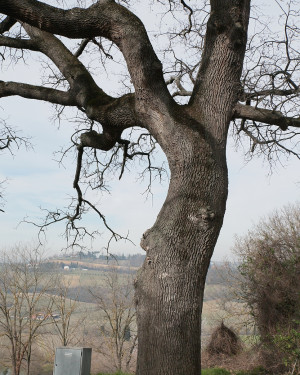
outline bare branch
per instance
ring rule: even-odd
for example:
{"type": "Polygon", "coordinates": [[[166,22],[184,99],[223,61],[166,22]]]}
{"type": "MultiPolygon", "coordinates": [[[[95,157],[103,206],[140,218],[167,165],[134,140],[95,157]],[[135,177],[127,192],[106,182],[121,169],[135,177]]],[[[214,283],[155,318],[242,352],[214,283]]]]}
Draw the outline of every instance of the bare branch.
{"type": "Polygon", "coordinates": [[[95,37],[94,39],[93,37],[92,42],[97,46],[98,46],[100,51],[104,54],[106,58],[113,59],[113,56],[106,52],[103,47],[102,43],[98,42],[95,37]]]}
{"type": "MultiPolygon", "coordinates": [[[[121,133],[125,128],[138,125],[138,121],[135,112],[135,97],[132,95],[125,95],[120,98],[114,98],[106,94],[95,82],[92,76],[81,62],[66,47],[58,38],[48,33],[27,25],[24,28],[32,39],[38,46],[40,50],[53,61],[63,75],[68,81],[71,88],[70,92],[74,101],[78,107],[83,108],[86,114],[90,119],[95,120],[100,123],[105,127],[105,137],[109,132],[109,137],[105,138],[107,143],[110,138],[110,144],[107,149],[111,148],[119,137],[121,133]]],[[[100,146],[85,144],[85,146],[94,147],[104,149],[100,146]]],[[[104,136],[99,136],[99,139],[104,138],[104,136]]]]}
{"type": "Polygon", "coordinates": [[[297,95],[300,93],[299,88],[295,89],[268,89],[259,91],[249,92],[245,92],[240,99],[242,101],[247,101],[247,100],[261,97],[274,96],[288,96],[297,95]]]}
{"type": "Polygon", "coordinates": [[[0,46],[4,46],[14,48],[21,49],[25,49],[33,51],[39,51],[39,49],[37,45],[34,41],[27,39],[20,39],[8,37],[0,36],[0,46]]]}
{"type": "Polygon", "coordinates": [[[191,32],[193,25],[192,20],[193,10],[189,5],[188,6],[184,0],[180,0],[180,1],[184,8],[188,10],[189,14],[188,18],[189,22],[189,27],[188,29],[183,31],[183,33],[184,35],[190,32],[191,32]]]}
{"type": "Polygon", "coordinates": [[[13,82],[8,82],[0,81],[0,97],[6,97],[15,95],[30,99],[42,100],[66,106],[77,106],[78,104],[75,98],[70,91],[66,92],[50,88],[21,83],[13,82]]]}
{"type": "Polygon", "coordinates": [[[19,149],[22,145],[26,147],[25,148],[29,149],[31,147],[30,140],[28,137],[18,135],[18,131],[14,128],[8,125],[4,120],[0,119],[0,150],[3,150],[8,149],[13,155],[12,146],[13,144],[19,149]]]}
{"type": "Polygon", "coordinates": [[[90,99],[101,95],[102,100],[106,103],[112,100],[112,98],[104,93],[97,85],[90,74],[84,66],[66,47],[60,40],[53,35],[30,26],[24,25],[26,31],[35,43],[39,47],[40,51],[50,58],[68,81],[71,88],[76,96],[78,105],[84,107],[90,99]]]}
{"type": "Polygon", "coordinates": [[[234,109],[234,118],[238,118],[247,119],[260,122],[271,125],[275,125],[279,126],[282,130],[286,130],[289,127],[300,127],[300,118],[296,118],[288,117],[284,116],[281,112],[260,108],[256,108],[251,106],[245,105],[238,103],[234,109]]]}
{"type": "Polygon", "coordinates": [[[184,88],[181,82],[181,76],[179,76],[174,78],[174,82],[176,85],[178,89],[178,91],[175,91],[172,95],[173,97],[178,96],[189,96],[189,98],[192,94],[192,91],[189,91],[184,88]]]}
{"type": "Polygon", "coordinates": [[[0,34],[2,34],[7,31],[9,31],[12,26],[17,22],[17,20],[11,17],[6,17],[0,24],[0,34]]]}
{"type": "Polygon", "coordinates": [[[97,133],[94,129],[88,132],[83,133],[80,137],[81,141],[81,145],[84,147],[89,147],[105,151],[112,149],[112,148],[118,140],[121,133],[121,131],[117,132],[118,131],[110,131],[110,129],[105,129],[102,134],[97,133]]]}
{"type": "MultiPolygon", "coordinates": [[[[4,203],[3,205],[3,194],[4,194],[3,192],[5,188],[4,185],[6,181],[4,180],[5,181],[0,181],[0,207],[3,207],[4,203]]],[[[1,208],[0,208],[0,212],[6,212],[1,208]]]]}
{"type": "Polygon", "coordinates": [[[111,241],[127,240],[131,242],[128,236],[123,236],[115,232],[108,223],[102,212],[92,203],[88,200],[84,198],[80,185],[80,180],[82,168],[82,163],[85,145],[79,144],[77,147],[77,163],[73,186],[77,193],[76,199],[72,199],[71,203],[66,211],[62,210],[51,211],[45,210],[47,214],[43,224],[38,224],[25,218],[24,218],[22,222],[29,223],[39,228],[39,232],[38,237],[41,244],[42,240],[41,236],[45,234],[47,227],[55,223],[66,222],[65,236],[68,242],[68,247],[83,246],[78,242],[86,236],[88,236],[92,239],[94,239],[96,235],[100,235],[98,231],[90,232],[84,227],[78,226],[76,223],[82,219],[82,215],[87,212],[90,207],[98,215],[105,227],[111,234],[110,238],[107,245],[107,250],[108,252],[111,241]]]}
{"type": "Polygon", "coordinates": [[[92,38],[96,36],[102,36],[112,41],[118,46],[125,57],[136,92],[138,98],[143,99],[141,89],[146,90],[151,94],[161,95],[163,97],[171,99],[164,81],[162,71],[162,66],[155,53],[142,23],[135,15],[123,6],[112,1],[98,2],[86,9],[75,8],[64,10],[36,1],[25,0],[21,2],[17,0],[2,0],[0,6],[0,12],[12,16],[37,28],[43,30],[71,38],[92,38]]]}
{"type": "Polygon", "coordinates": [[[79,47],[75,53],[74,54],[75,57],[79,57],[83,52],[85,48],[90,41],[90,39],[88,38],[84,39],[83,39],[79,47]]]}

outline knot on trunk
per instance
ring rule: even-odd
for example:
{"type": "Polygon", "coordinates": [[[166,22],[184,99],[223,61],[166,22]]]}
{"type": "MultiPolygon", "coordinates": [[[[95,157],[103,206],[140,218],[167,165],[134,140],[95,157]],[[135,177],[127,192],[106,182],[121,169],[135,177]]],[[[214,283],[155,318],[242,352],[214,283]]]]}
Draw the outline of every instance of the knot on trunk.
{"type": "Polygon", "coordinates": [[[148,252],[149,248],[149,246],[146,240],[147,240],[147,236],[149,235],[150,231],[150,229],[147,230],[143,233],[142,238],[140,244],[141,248],[147,252],[148,252]]]}
{"type": "Polygon", "coordinates": [[[215,214],[213,210],[208,206],[200,209],[199,214],[203,221],[210,221],[214,219],[215,218],[215,214]]]}
{"type": "Polygon", "coordinates": [[[209,207],[205,207],[201,208],[197,214],[191,214],[188,216],[189,220],[196,224],[200,225],[204,223],[205,225],[214,220],[216,216],[215,212],[208,206],[209,207]]]}
{"type": "Polygon", "coordinates": [[[107,130],[103,129],[103,133],[101,134],[98,133],[94,130],[81,134],[80,138],[81,142],[81,146],[85,147],[89,147],[106,151],[110,150],[115,144],[117,142],[119,134],[117,134],[109,133],[107,130]]]}

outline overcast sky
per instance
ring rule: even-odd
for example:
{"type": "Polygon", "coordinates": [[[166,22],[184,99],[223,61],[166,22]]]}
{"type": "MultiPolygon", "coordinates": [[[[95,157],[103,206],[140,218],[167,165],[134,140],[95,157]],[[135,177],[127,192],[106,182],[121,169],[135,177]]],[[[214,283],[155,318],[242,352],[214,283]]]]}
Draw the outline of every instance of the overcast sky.
{"type": "MultiPolygon", "coordinates": [[[[37,232],[36,228],[28,224],[17,225],[26,216],[35,220],[43,215],[39,208],[53,208],[65,206],[69,196],[73,193],[72,184],[75,168],[74,164],[67,163],[67,168],[59,167],[53,154],[54,150],[66,144],[71,133],[66,123],[59,129],[48,120],[52,113],[49,105],[13,98],[3,100],[1,112],[5,114],[9,122],[24,128],[24,134],[33,134],[32,142],[34,150],[19,150],[13,157],[6,153],[1,155],[1,179],[8,177],[5,194],[5,213],[1,213],[1,246],[12,245],[18,242],[26,242],[35,241],[37,232]]],[[[236,153],[233,147],[228,147],[229,178],[229,194],[224,225],[214,255],[214,260],[219,260],[226,256],[230,257],[230,249],[234,241],[234,236],[243,234],[262,216],[281,206],[299,199],[300,188],[299,161],[291,159],[285,166],[278,165],[271,176],[268,175],[269,169],[267,165],[264,167],[261,160],[244,163],[242,151],[236,153]]],[[[128,231],[136,246],[128,242],[111,246],[111,251],[135,253],[141,251],[139,241],[143,232],[153,224],[166,195],[167,183],[154,185],[154,196],[147,199],[144,193],[146,185],[137,180],[137,175],[128,171],[120,182],[116,177],[111,194],[103,196],[100,200],[100,206],[112,226],[119,232],[126,235],[128,231]]],[[[66,244],[60,236],[64,229],[63,225],[56,225],[48,230],[46,247],[52,253],[57,253],[66,244]]],[[[86,219],[86,224],[92,229],[101,224],[95,214],[86,219]]],[[[101,249],[106,245],[107,235],[93,243],[94,249],[101,249]]]]}
{"type": "MultiPolygon", "coordinates": [[[[35,220],[43,215],[39,207],[51,209],[65,206],[70,195],[74,193],[72,188],[75,166],[71,160],[66,161],[66,168],[58,166],[52,153],[68,143],[72,130],[71,126],[66,122],[62,122],[60,129],[50,119],[53,114],[52,105],[14,97],[1,99],[0,106],[0,118],[4,118],[10,124],[22,129],[22,134],[32,136],[33,150],[17,150],[14,157],[6,152],[1,154],[0,181],[7,178],[5,194],[5,213],[0,213],[0,247],[12,246],[17,243],[36,242],[37,229],[29,224],[17,225],[25,217],[35,220]]],[[[261,217],[286,204],[299,200],[300,186],[299,161],[295,159],[285,160],[275,168],[270,177],[268,165],[263,165],[262,160],[254,160],[245,165],[242,149],[236,153],[231,140],[228,149],[229,179],[229,194],[224,224],[213,258],[219,260],[232,256],[230,250],[234,242],[235,235],[243,235],[261,217]]],[[[139,243],[143,232],[153,224],[166,195],[167,183],[153,185],[154,197],[146,199],[145,190],[147,184],[137,181],[137,174],[133,172],[126,172],[121,181],[117,178],[111,182],[112,189],[111,194],[95,198],[112,227],[118,232],[125,235],[129,232],[129,236],[135,244],[129,242],[112,244],[111,252],[140,253],[139,243]]],[[[28,65],[13,70],[8,69],[0,75],[0,80],[8,80],[34,82],[38,73],[38,64],[30,60],[28,65]]],[[[66,245],[61,235],[64,230],[63,225],[56,225],[48,229],[46,247],[49,253],[59,253],[60,249],[66,245]]],[[[93,214],[85,218],[85,224],[90,228],[102,228],[98,218],[93,214]]],[[[107,236],[104,232],[103,237],[96,240],[92,245],[94,250],[101,250],[106,244],[107,236]]]]}

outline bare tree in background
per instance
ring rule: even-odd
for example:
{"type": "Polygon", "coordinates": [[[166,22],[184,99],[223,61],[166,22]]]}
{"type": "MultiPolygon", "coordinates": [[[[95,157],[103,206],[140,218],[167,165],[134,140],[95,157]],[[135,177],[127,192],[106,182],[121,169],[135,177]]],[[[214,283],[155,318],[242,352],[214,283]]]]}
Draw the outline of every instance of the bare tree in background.
{"type": "Polygon", "coordinates": [[[278,159],[282,153],[299,156],[299,8],[296,0],[272,1],[281,14],[273,30],[271,20],[258,13],[254,0],[250,19],[250,0],[170,1],[149,1],[153,13],[162,16],[161,28],[167,18],[172,24],[154,34],[148,32],[136,13],[134,1],[116,2],[112,0],[78,1],[79,7],[71,8],[71,2],[60,1],[56,8],[38,0],[0,0],[0,12],[4,15],[0,24],[2,56],[13,64],[21,64],[28,52],[46,56],[45,75],[40,84],[0,81],[0,97],[19,95],[25,98],[47,101],[58,106],[58,116],[64,107],[78,108],[76,133],[72,136],[71,149],[77,154],[77,165],[73,185],[76,193],[71,205],[67,210],[50,211],[40,228],[41,232],[52,223],[65,221],[67,238],[74,234],[71,245],[77,244],[84,235],[95,235],[77,223],[88,209],[94,211],[115,240],[122,238],[109,225],[101,209],[88,199],[87,190],[107,190],[106,178],[109,172],[117,172],[120,179],[133,165],[131,161],[145,159],[151,182],[157,172],[159,177],[163,169],[152,164],[151,156],[158,144],[166,155],[170,171],[170,182],[167,197],[154,225],[144,233],[141,245],[148,255],[135,283],[139,337],[137,375],[195,375],[200,373],[201,365],[201,314],[206,273],[223,222],[228,190],[226,151],[228,135],[233,133],[238,141],[243,139],[249,142],[249,155],[263,155],[270,161],[278,159]],[[118,63],[125,60],[127,69],[123,88],[116,94],[107,93],[100,87],[115,59],[118,63]],[[150,35],[158,50],[159,43],[169,36],[168,43],[161,52],[155,52],[150,40],[150,35]],[[253,25],[248,35],[249,19],[253,25]]]}
{"type": "Polygon", "coordinates": [[[42,326],[46,324],[49,316],[52,310],[52,300],[47,293],[53,289],[53,279],[50,275],[43,273],[40,269],[42,259],[40,253],[27,248],[22,248],[14,247],[12,250],[1,253],[0,276],[0,336],[2,337],[1,360],[4,360],[6,355],[11,364],[14,375],[19,375],[23,366],[26,370],[26,374],[30,375],[30,366],[32,358],[32,348],[38,337],[41,331],[42,326]]]}
{"type": "Polygon", "coordinates": [[[63,277],[60,277],[54,292],[53,299],[53,313],[51,317],[54,326],[59,338],[61,346],[75,345],[79,342],[78,331],[83,322],[86,317],[74,318],[74,314],[78,308],[78,298],[74,296],[70,297],[70,286],[71,280],[64,280],[63,277]]]}
{"type": "Polygon", "coordinates": [[[133,279],[131,275],[119,273],[116,268],[114,271],[105,275],[105,281],[102,288],[97,287],[90,290],[91,294],[95,300],[99,314],[97,325],[97,338],[103,342],[98,349],[105,356],[114,362],[113,368],[118,371],[128,371],[131,364],[133,353],[137,345],[136,318],[136,313],[134,301],[133,279]]]}

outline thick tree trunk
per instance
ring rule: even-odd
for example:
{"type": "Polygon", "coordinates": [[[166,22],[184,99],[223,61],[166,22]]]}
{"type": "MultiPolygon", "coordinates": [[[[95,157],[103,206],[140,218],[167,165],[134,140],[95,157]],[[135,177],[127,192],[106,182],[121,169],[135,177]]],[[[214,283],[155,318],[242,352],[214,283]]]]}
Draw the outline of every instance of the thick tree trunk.
{"type": "Polygon", "coordinates": [[[167,100],[152,104],[154,100],[148,100],[146,108],[139,103],[138,112],[144,114],[149,130],[157,139],[167,156],[171,173],[171,179],[167,198],[153,227],[144,234],[142,246],[146,252],[146,259],[136,282],[136,298],[139,341],[137,369],[137,375],[200,375],[201,367],[201,315],[205,280],[210,259],[222,225],[226,204],[228,185],[226,161],[226,144],[227,132],[240,91],[240,78],[247,37],[247,28],[250,5],[250,0],[211,0],[211,15],[208,22],[205,43],[201,65],[198,72],[194,91],[188,106],[178,109],[167,100]]]}
{"type": "MultiPolygon", "coordinates": [[[[71,85],[68,94],[43,88],[36,91],[31,85],[25,85],[26,97],[46,100],[65,105],[75,105],[85,108],[88,117],[101,123],[104,133],[89,132],[81,135],[81,146],[109,150],[120,140],[121,132],[128,127],[137,126],[145,127],[161,146],[168,158],[171,174],[168,196],[154,226],[144,234],[142,245],[148,255],[136,282],[136,299],[139,336],[137,375],[200,375],[200,337],[202,301],[205,279],[209,263],[223,220],[227,195],[226,141],[227,129],[235,111],[240,114],[242,106],[235,106],[242,93],[240,79],[246,45],[250,5],[250,0],[210,0],[211,12],[207,25],[206,36],[199,69],[191,99],[187,106],[177,106],[170,94],[165,83],[161,63],[156,56],[142,23],[127,9],[112,1],[99,1],[86,10],[79,9],[59,10],[41,3],[27,0],[0,0],[0,11],[37,28],[32,30],[27,28],[35,47],[50,57],[71,85]],[[43,34],[40,30],[75,38],[105,37],[117,45],[125,58],[135,90],[135,94],[116,99],[108,96],[97,86],[86,70],[62,44],[52,36],[43,34]]],[[[1,95],[8,96],[24,90],[24,86],[5,82],[1,95]]]]}
{"type": "Polygon", "coordinates": [[[224,217],[228,186],[225,149],[225,143],[217,144],[193,129],[185,129],[185,136],[180,143],[175,139],[177,147],[165,150],[168,156],[171,173],[171,179],[167,198],[154,226],[144,234],[141,245],[146,252],[146,259],[136,281],[136,295],[138,330],[139,334],[137,375],[200,375],[201,363],[201,322],[202,300],[206,275],[210,260],[224,217]]]}

